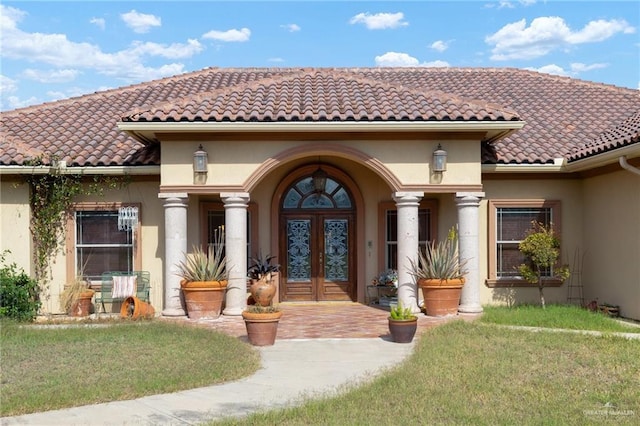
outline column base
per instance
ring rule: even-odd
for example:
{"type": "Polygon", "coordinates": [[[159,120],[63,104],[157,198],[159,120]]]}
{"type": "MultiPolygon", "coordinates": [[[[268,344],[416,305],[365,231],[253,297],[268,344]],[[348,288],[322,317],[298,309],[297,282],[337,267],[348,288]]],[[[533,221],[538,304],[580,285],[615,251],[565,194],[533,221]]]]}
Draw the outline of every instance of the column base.
{"type": "Polygon", "coordinates": [[[173,317],[178,317],[187,316],[187,312],[183,309],[177,308],[168,308],[162,311],[162,316],[173,317]]]}
{"type": "Polygon", "coordinates": [[[244,309],[240,307],[231,307],[227,309],[224,309],[223,311],[223,315],[228,316],[241,316],[244,309]]]}
{"type": "Polygon", "coordinates": [[[463,304],[465,305],[461,305],[458,307],[458,311],[462,313],[482,313],[483,309],[481,305],[477,304],[463,304]]]}

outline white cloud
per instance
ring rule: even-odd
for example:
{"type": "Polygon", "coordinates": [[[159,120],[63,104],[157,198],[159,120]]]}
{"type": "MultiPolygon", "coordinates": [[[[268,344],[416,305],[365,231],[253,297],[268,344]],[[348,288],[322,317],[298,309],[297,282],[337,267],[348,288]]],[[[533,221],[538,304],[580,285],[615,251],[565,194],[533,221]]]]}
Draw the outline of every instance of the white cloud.
{"type": "MultiPolygon", "coordinates": [[[[120,79],[126,82],[136,82],[179,74],[184,71],[184,65],[178,63],[166,64],[156,67],[149,67],[144,64],[145,56],[155,56],[173,59],[189,57],[202,51],[203,47],[197,40],[188,40],[186,44],[177,43],[166,45],[154,43],[135,43],[129,48],[112,53],[103,52],[99,46],[84,42],[79,43],[69,40],[65,34],[26,33],[16,26],[24,14],[15,9],[2,7],[0,22],[0,44],[2,48],[0,55],[7,58],[24,60],[33,63],[44,64],[65,70],[88,69],[97,73],[120,79]]],[[[69,71],[59,71],[57,78],[70,77],[69,71]]],[[[38,78],[44,78],[41,74],[38,78]]]]}
{"type": "Polygon", "coordinates": [[[408,22],[403,21],[404,15],[401,11],[396,13],[380,13],[372,15],[368,13],[360,13],[352,17],[349,22],[351,24],[363,23],[369,30],[389,29],[388,28],[394,29],[403,26],[409,26],[408,22]]]}
{"type": "Polygon", "coordinates": [[[621,32],[625,34],[634,34],[636,29],[623,20],[612,20],[610,21],[598,20],[589,22],[583,29],[575,33],[571,34],[567,37],[567,42],[571,44],[591,43],[605,40],[613,36],[617,33],[621,32]]]}
{"type": "Polygon", "coordinates": [[[301,27],[296,24],[287,24],[285,25],[281,25],[280,27],[285,29],[290,32],[296,32],[301,30],[301,27]]]}
{"type": "Polygon", "coordinates": [[[131,10],[130,12],[127,12],[120,15],[121,18],[129,28],[130,28],[136,33],[145,33],[149,32],[152,27],[157,27],[161,26],[161,18],[155,16],[150,14],[146,14],[140,13],[135,10],[131,10]]]}
{"type": "Polygon", "coordinates": [[[528,28],[525,19],[506,25],[495,33],[486,37],[485,42],[493,46],[491,59],[498,61],[516,59],[531,59],[544,56],[555,50],[566,48],[572,45],[602,41],[620,32],[628,35],[636,30],[623,20],[601,21],[603,20],[589,22],[581,31],[573,32],[561,17],[541,17],[533,20],[528,28]]]}
{"type": "Polygon", "coordinates": [[[0,95],[1,93],[3,98],[7,93],[15,93],[18,89],[17,81],[10,78],[4,75],[0,75],[0,95]]]}
{"type": "Polygon", "coordinates": [[[562,76],[568,76],[571,74],[565,70],[561,67],[555,64],[550,64],[538,68],[528,67],[526,69],[543,73],[562,76]]]}
{"type": "Polygon", "coordinates": [[[449,67],[448,63],[444,61],[435,61],[422,63],[417,59],[405,53],[395,52],[388,52],[374,58],[376,66],[383,67],[449,67]]]}
{"type": "Polygon", "coordinates": [[[106,19],[93,17],[94,18],[91,18],[89,22],[95,25],[101,29],[104,30],[106,26],[106,21],[104,20],[106,19]]]}
{"type": "Polygon", "coordinates": [[[408,67],[419,66],[419,60],[405,53],[393,52],[388,52],[375,58],[375,62],[377,66],[390,67],[398,66],[399,67],[408,67]]]}
{"type": "Polygon", "coordinates": [[[72,69],[49,70],[26,69],[21,73],[21,77],[43,83],[66,83],[75,80],[80,73],[78,70],[72,69]]]}
{"type": "Polygon", "coordinates": [[[598,63],[587,65],[588,64],[578,63],[572,63],[571,65],[570,63],[571,70],[576,73],[584,72],[593,70],[606,68],[610,65],[603,63],[598,63]]]}
{"type": "Polygon", "coordinates": [[[578,77],[581,73],[586,72],[597,69],[607,68],[609,64],[598,63],[587,65],[589,64],[577,63],[572,63],[569,70],[567,70],[562,67],[555,64],[551,64],[536,68],[532,67],[527,68],[527,69],[539,72],[544,73],[555,75],[573,77],[578,77]]]}
{"type": "Polygon", "coordinates": [[[17,29],[17,23],[21,21],[28,14],[21,10],[11,7],[0,4],[0,30],[6,31],[13,30],[17,29]]]}
{"type": "Polygon", "coordinates": [[[268,62],[278,63],[282,63],[286,61],[282,58],[278,57],[272,57],[274,58],[270,58],[269,57],[268,62]]]}
{"type": "Polygon", "coordinates": [[[446,42],[441,40],[440,40],[433,42],[430,46],[430,48],[439,52],[443,52],[449,48],[449,43],[446,42]]]}
{"type": "Polygon", "coordinates": [[[11,110],[25,107],[36,104],[42,103],[43,101],[33,96],[27,99],[21,99],[16,96],[9,96],[7,97],[2,97],[0,100],[0,110],[11,110]]]}
{"type": "Polygon", "coordinates": [[[435,61],[425,62],[421,64],[421,66],[434,68],[439,67],[439,68],[450,67],[450,64],[445,61],[437,60],[435,61]]]}
{"type": "Polygon", "coordinates": [[[174,43],[170,45],[166,45],[150,42],[134,42],[133,46],[127,49],[126,51],[137,57],[143,55],[164,57],[170,59],[188,58],[201,52],[205,47],[197,40],[193,39],[189,39],[186,44],[180,43],[174,43]]]}
{"type": "Polygon", "coordinates": [[[212,30],[204,34],[203,34],[202,38],[216,40],[226,42],[245,42],[249,40],[251,32],[248,28],[243,28],[239,30],[234,29],[223,31],[212,30]]]}

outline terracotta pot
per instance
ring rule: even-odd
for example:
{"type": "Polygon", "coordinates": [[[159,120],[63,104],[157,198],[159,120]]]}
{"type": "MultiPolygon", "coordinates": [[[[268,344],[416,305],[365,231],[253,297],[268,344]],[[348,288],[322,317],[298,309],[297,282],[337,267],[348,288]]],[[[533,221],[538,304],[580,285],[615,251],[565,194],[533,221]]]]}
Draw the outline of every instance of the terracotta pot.
{"type": "Polygon", "coordinates": [[[91,301],[95,292],[94,290],[88,290],[81,292],[77,300],[71,306],[69,313],[70,316],[78,317],[82,317],[90,315],[92,305],[91,301]]]}
{"type": "Polygon", "coordinates": [[[252,284],[249,290],[254,301],[256,305],[263,306],[271,306],[274,297],[276,293],[277,288],[273,280],[268,281],[264,278],[259,280],[252,280],[252,284]]]}
{"type": "Polygon", "coordinates": [[[412,341],[417,329],[417,317],[412,320],[395,320],[390,317],[388,318],[389,324],[389,329],[391,336],[392,340],[397,343],[409,343],[412,341]]]}
{"type": "Polygon", "coordinates": [[[129,318],[133,319],[146,318],[151,318],[154,316],[155,312],[154,308],[149,304],[141,300],[136,297],[128,297],[123,301],[120,312],[122,318],[129,318]]]}
{"type": "Polygon", "coordinates": [[[269,313],[257,313],[244,311],[242,314],[245,323],[248,339],[251,344],[257,346],[270,346],[274,344],[276,339],[278,324],[282,315],[281,311],[269,313]]]}
{"type": "Polygon", "coordinates": [[[197,320],[202,319],[218,319],[221,313],[228,281],[193,281],[189,282],[182,280],[181,286],[189,319],[197,320]]]}
{"type": "Polygon", "coordinates": [[[436,316],[457,315],[461,291],[465,281],[464,277],[459,279],[444,280],[436,279],[422,279],[418,280],[418,284],[422,290],[426,314],[430,316],[436,316]]]}

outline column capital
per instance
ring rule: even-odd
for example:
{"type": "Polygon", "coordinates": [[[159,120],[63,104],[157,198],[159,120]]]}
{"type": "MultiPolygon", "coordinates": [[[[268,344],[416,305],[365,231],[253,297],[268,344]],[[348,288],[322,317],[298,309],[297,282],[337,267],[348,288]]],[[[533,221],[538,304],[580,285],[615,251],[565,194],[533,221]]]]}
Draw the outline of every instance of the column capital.
{"type": "Polygon", "coordinates": [[[396,192],[392,194],[394,201],[398,204],[410,203],[409,204],[415,203],[419,203],[424,196],[424,192],[396,192]]]}
{"type": "Polygon", "coordinates": [[[246,206],[250,199],[249,193],[245,192],[220,192],[220,196],[226,207],[230,205],[237,205],[246,206]]]}
{"type": "Polygon", "coordinates": [[[159,193],[158,196],[159,199],[168,199],[172,198],[187,199],[188,197],[188,193],[159,193]]]}
{"type": "Polygon", "coordinates": [[[485,198],[485,192],[456,192],[454,196],[458,199],[463,199],[467,198],[467,199],[471,198],[480,199],[485,198]]]}

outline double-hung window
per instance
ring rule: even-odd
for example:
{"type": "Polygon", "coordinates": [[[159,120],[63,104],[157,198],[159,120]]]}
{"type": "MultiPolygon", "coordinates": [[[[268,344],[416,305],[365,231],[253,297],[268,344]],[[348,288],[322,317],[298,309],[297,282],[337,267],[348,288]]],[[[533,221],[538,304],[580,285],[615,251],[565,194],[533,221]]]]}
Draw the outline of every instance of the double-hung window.
{"type": "MultiPolygon", "coordinates": [[[[527,261],[519,250],[519,243],[526,237],[527,233],[532,227],[533,222],[541,223],[547,227],[552,225],[557,234],[560,229],[560,202],[544,200],[489,200],[489,278],[486,283],[489,287],[530,285],[520,277],[517,269],[519,265],[527,261]]],[[[548,271],[551,285],[556,284],[551,278],[551,271],[548,271]]]]}
{"type": "MultiPolygon", "coordinates": [[[[218,235],[225,226],[225,215],[224,204],[219,202],[203,202],[200,204],[201,238],[203,249],[207,250],[205,246],[213,244],[216,240],[218,235]]],[[[247,211],[247,253],[248,265],[251,265],[251,259],[257,255],[258,243],[257,206],[253,203],[249,203],[247,211]]]]}
{"type": "MultiPolygon", "coordinates": [[[[391,202],[382,202],[379,207],[379,217],[381,221],[379,228],[379,237],[382,244],[379,260],[380,270],[397,269],[398,262],[397,255],[397,209],[395,203],[391,202]]],[[[418,238],[420,247],[424,249],[430,241],[435,238],[437,222],[437,200],[424,200],[419,204],[418,217],[418,238]]]]}
{"type": "Polygon", "coordinates": [[[138,227],[126,230],[120,230],[118,226],[118,206],[78,205],[73,216],[73,244],[74,256],[73,275],[82,275],[94,282],[100,281],[102,273],[109,271],[117,271],[130,272],[136,269],[136,250],[138,234],[138,227]]]}

